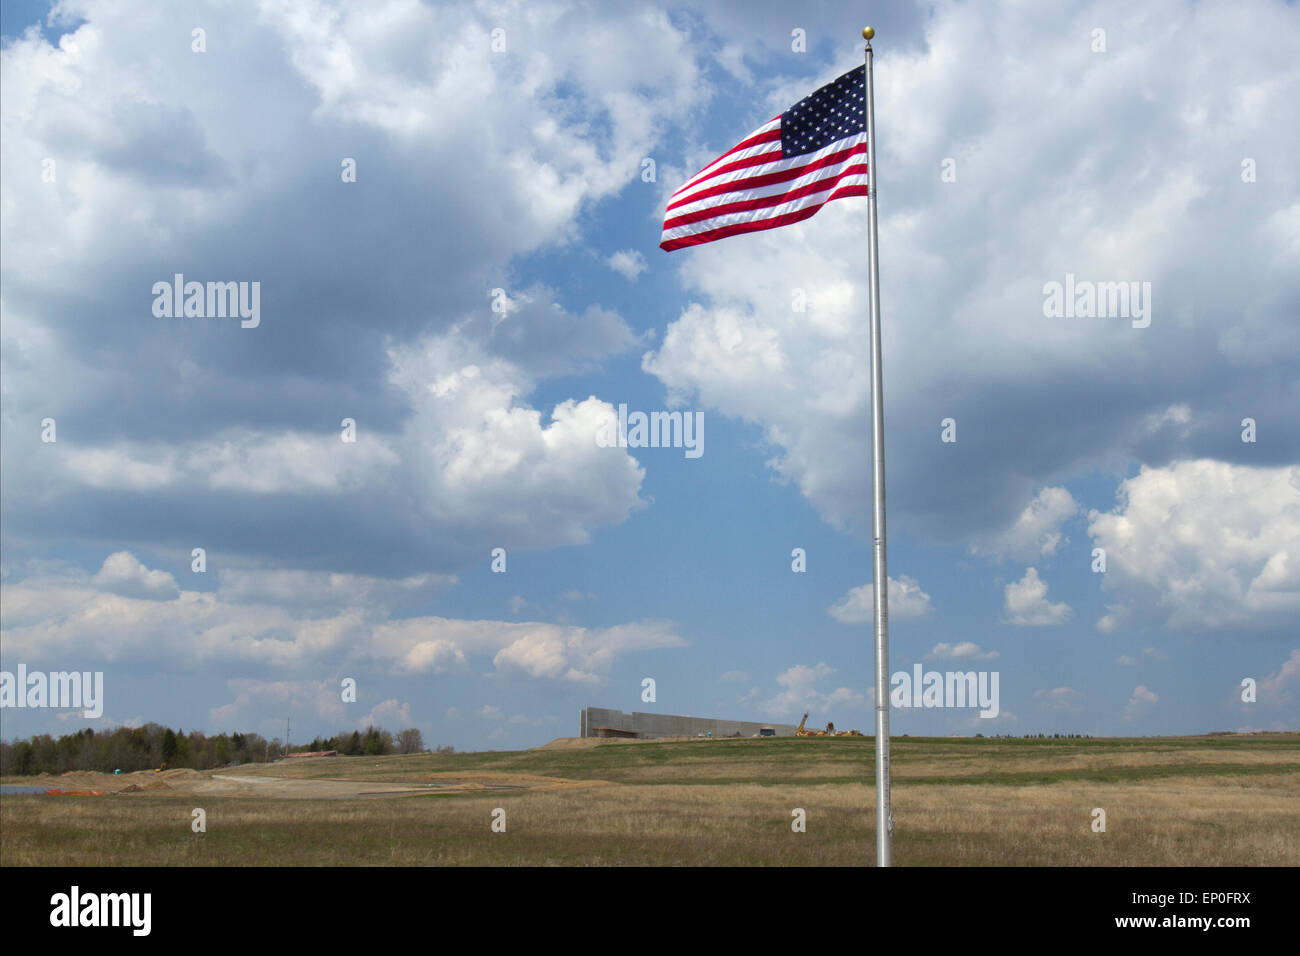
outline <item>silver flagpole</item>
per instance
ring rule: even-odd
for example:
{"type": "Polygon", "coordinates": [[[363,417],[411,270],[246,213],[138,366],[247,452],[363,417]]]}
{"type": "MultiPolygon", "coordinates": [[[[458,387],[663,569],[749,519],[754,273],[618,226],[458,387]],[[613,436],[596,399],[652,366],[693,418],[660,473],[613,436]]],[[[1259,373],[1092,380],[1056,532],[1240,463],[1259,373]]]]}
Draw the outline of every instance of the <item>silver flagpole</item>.
{"type": "Polygon", "coordinates": [[[865,41],[865,101],[868,156],[871,361],[872,377],[873,557],[873,579],[875,654],[875,710],[877,866],[891,866],[891,841],[893,826],[890,797],[890,763],[888,657],[888,584],[886,558],[885,485],[882,364],[878,252],[876,146],[874,115],[872,27],[868,26],[861,31],[865,41]]]}

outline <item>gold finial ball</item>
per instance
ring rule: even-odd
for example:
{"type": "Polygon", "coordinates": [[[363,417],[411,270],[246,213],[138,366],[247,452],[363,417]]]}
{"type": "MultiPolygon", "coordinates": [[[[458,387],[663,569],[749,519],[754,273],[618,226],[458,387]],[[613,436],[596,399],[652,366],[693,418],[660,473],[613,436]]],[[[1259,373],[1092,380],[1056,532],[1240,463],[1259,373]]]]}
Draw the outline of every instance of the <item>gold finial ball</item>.
{"type": "Polygon", "coordinates": [[[868,41],[875,37],[874,27],[868,26],[863,28],[862,35],[868,41]]]}

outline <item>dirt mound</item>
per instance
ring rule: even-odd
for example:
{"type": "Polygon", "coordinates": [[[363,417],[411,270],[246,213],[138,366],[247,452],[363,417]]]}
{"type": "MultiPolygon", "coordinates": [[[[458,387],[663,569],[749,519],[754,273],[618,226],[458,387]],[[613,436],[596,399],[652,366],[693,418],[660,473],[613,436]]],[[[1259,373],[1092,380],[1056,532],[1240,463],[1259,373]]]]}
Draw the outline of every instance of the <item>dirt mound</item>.
{"type": "Polygon", "coordinates": [[[148,781],[133,783],[116,792],[123,793],[134,793],[149,792],[170,791],[174,789],[171,785],[162,780],[148,781]]]}
{"type": "Polygon", "coordinates": [[[111,789],[112,780],[111,776],[95,772],[75,771],[57,775],[51,774],[44,774],[22,779],[22,783],[48,788],[75,789],[111,789]]]}
{"type": "Polygon", "coordinates": [[[157,777],[167,780],[198,780],[211,778],[209,773],[186,768],[179,768],[177,769],[167,770],[156,774],[157,777]]]}

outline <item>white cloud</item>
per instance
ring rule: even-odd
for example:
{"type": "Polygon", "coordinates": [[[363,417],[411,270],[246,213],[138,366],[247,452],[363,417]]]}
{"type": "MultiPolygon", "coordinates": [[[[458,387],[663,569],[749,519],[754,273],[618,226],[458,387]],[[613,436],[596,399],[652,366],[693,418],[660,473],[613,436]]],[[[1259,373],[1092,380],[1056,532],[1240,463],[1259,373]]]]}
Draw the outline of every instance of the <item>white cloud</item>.
{"type": "MultiPolygon", "coordinates": [[[[621,316],[590,302],[564,309],[545,286],[506,289],[513,308],[503,317],[489,311],[487,294],[513,274],[515,257],[578,241],[583,212],[631,184],[672,120],[694,112],[713,92],[686,28],[658,10],[577,10],[544,0],[516,9],[395,2],[369,7],[317,2],[261,4],[256,17],[218,6],[204,13],[208,37],[222,37],[218,57],[253,65],[214,84],[196,72],[188,43],[159,47],[155,38],[176,34],[176,11],[158,7],[128,15],[117,3],[79,0],[76,14],[88,21],[53,46],[32,31],[6,45],[2,62],[4,167],[41,169],[44,156],[58,158],[57,183],[3,176],[5,290],[4,409],[6,493],[57,514],[106,490],[126,499],[105,535],[146,542],[159,533],[146,520],[161,491],[198,511],[231,507],[211,494],[293,497],[295,506],[271,511],[306,523],[334,521],[340,494],[366,495],[394,526],[415,521],[419,538],[477,554],[484,538],[517,527],[523,548],[573,543],[635,508],[639,471],[618,449],[596,456],[590,439],[609,406],[586,394],[542,408],[529,408],[526,397],[548,376],[586,368],[639,342],[621,316]],[[213,348],[217,320],[162,320],[149,315],[150,285],[178,270],[191,280],[262,281],[262,323],[213,348]],[[10,425],[59,411],[60,444],[38,461],[10,425]],[[332,156],[334,199],[303,201],[304,183],[320,181],[322,155],[332,156]],[[110,329],[83,307],[91,299],[121,318],[110,329]],[[342,444],[335,423],[356,416],[359,441],[342,444]],[[493,55],[491,29],[509,26],[509,53],[493,55]],[[356,184],[338,179],[344,153],[359,161],[356,184]],[[375,203],[362,197],[368,188],[413,200],[375,203]],[[342,230],[350,237],[347,251],[330,245],[342,230]],[[168,428],[156,428],[158,408],[169,409],[168,428]],[[50,406],[49,383],[58,383],[59,408],[50,406]]],[[[269,521],[245,554],[276,553],[284,527],[269,521]]]]}
{"type": "Polygon", "coordinates": [[[544,426],[541,412],[521,405],[518,398],[531,389],[530,381],[511,363],[493,359],[456,336],[440,336],[413,347],[392,350],[392,381],[410,396],[415,412],[405,431],[409,465],[421,476],[420,510],[426,519],[446,528],[472,528],[484,534],[507,535],[522,546],[586,543],[592,525],[621,522],[644,503],[637,497],[645,471],[625,450],[598,447],[595,437],[617,417],[615,407],[592,396],[580,402],[569,399],[555,406],[544,426]]]}
{"type": "Polygon", "coordinates": [[[645,258],[639,251],[631,250],[620,250],[605,260],[607,265],[616,272],[622,275],[630,281],[634,281],[640,273],[645,271],[648,267],[645,258]]]}
{"type": "Polygon", "coordinates": [[[425,601],[458,582],[455,575],[424,574],[398,579],[386,579],[361,575],[330,572],[260,568],[223,568],[218,571],[218,593],[222,601],[234,604],[265,604],[294,607],[310,607],[316,609],[349,607],[392,608],[425,601]]]}
{"type": "Polygon", "coordinates": [[[1158,695],[1142,685],[1137,685],[1123,711],[1123,719],[1132,720],[1145,714],[1158,702],[1158,695]]]}
{"type": "MultiPolygon", "coordinates": [[[[930,596],[921,590],[917,580],[901,574],[898,579],[889,577],[888,610],[890,618],[902,620],[922,618],[932,612],[930,596]]],[[[842,623],[860,623],[873,621],[874,584],[868,583],[851,589],[835,604],[828,608],[828,613],[842,623]]]]}
{"type": "Polygon", "coordinates": [[[1060,687],[1052,689],[1039,689],[1034,692],[1034,696],[1043,710],[1077,713],[1081,711],[1084,694],[1077,690],[1067,687],[1060,687]]]}
{"type": "Polygon", "coordinates": [[[996,651],[983,652],[977,643],[965,641],[964,642],[950,643],[941,642],[936,644],[926,656],[927,659],[957,659],[981,660],[996,659],[1000,654],[996,651]]]}
{"type": "Polygon", "coordinates": [[[729,670],[721,675],[721,681],[746,682],[749,678],[747,672],[736,670],[729,670]]]}
{"type": "Polygon", "coordinates": [[[107,556],[99,572],[91,579],[97,587],[120,596],[153,600],[170,600],[175,598],[179,592],[177,582],[172,574],[159,570],[149,570],[131,552],[121,551],[107,556]]]}
{"type": "Polygon", "coordinates": [[[533,678],[559,680],[591,685],[598,684],[616,656],[627,652],[686,646],[671,625],[665,622],[648,621],[599,629],[540,624],[524,625],[517,636],[495,654],[493,664],[501,673],[518,673],[533,678]]]}
{"type": "Polygon", "coordinates": [[[388,730],[395,735],[404,729],[412,727],[414,723],[410,711],[409,702],[400,702],[396,699],[388,699],[379,703],[366,715],[357,719],[353,725],[357,729],[364,729],[371,726],[388,730]]]}
{"type": "MultiPolygon", "coordinates": [[[[1296,183],[1276,186],[1259,210],[1247,212],[1242,190],[1212,170],[1240,168],[1240,136],[1279,156],[1300,150],[1300,128],[1278,129],[1269,113],[1289,108],[1291,56],[1300,31],[1284,5],[1258,8],[1268,27],[1238,24],[1211,7],[1165,3],[1160,8],[1177,31],[1145,30],[1134,12],[1112,4],[1082,8],[1051,23],[1018,4],[987,10],[949,4],[927,24],[925,44],[889,54],[888,83],[877,88],[878,111],[891,119],[880,162],[896,176],[880,236],[884,289],[908,290],[885,305],[885,373],[891,408],[890,503],[912,528],[1021,556],[1026,564],[1059,547],[1056,504],[1025,516],[1025,502],[1047,482],[1114,467],[1183,440],[1181,422],[1220,422],[1244,393],[1282,421],[1293,403],[1285,389],[1249,388],[1257,382],[1295,379],[1293,309],[1300,260],[1285,210],[1296,205],[1296,183]],[[1043,285],[1068,273],[1094,280],[1141,278],[1156,288],[1151,329],[1134,329],[1127,320],[1047,320],[1042,314],[1043,285]],[[1199,30],[1223,36],[1245,53],[1223,72],[1208,50],[1190,56],[1175,37],[1199,30]],[[1086,41],[1100,9],[1125,41],[1123,56],[1091,54],[1086,41]],[[1179,107],[1158,116],[1132,112],[1138,88],[1179,107]],[[1121,140],[1151,160],[1136,179],[1114,143],[1121,140]],[[940,184],[936,156],[955,158],[958,181],[940,184]],[[939,442],[939,422],[950,415],[958,421],[958,442],[939,442]],[[1188,278],[1224,274],[1244,277],[1230,286],[1188,278]],[[1225,264],[1219,234],[1239,241],[1225,264]],[[1213,61],[1217,82],[1208,91],[1204,78],[1213,61]],[[987,541],[1010,523],[1007,540],[987,541]]],[[[857,202],[832,203],[805,223],[671,254],[690,299],[642,365],[673,393],[763,429],[775,474],[795,485],[829,523],[870,535],[869,396],[866,277],[860,261],[864,208],[857,202]],[[802,313],[790,307],[797,288],[813,303],[802,313]]]]}
{"type": "Polygon", "coordinates": [[[1089,534],[1107,553],[1106,587],[1124,595],[1130,605],[1147,609],[1175,629],[1215,629],[1269,625],[1295,619],[1300,613],[1300,467],[1254,467],[1207,460],[1181,461],[1162,468],[1143,467],[1138,475],[1123,482],[1118,490],[1119,505],[1109,513],[1090,512],[1089,534]]]}
{"type": "Polygon", "coordinates": [[[1026,562],[1053,555],[1064,539],[1060,528],[1064,522],[1079,512],[1078,504],[1066,489],[1059,487],[1044,487],[1024,509],[1014,524],[985,543],[971,545],[971,552],[1002,560],[1013,560],[1026,562]]]}
{"type": "Polygon", "coordinates": [[[598,447],[595,436],[617,416],[613,406],[592,396],[580,402],[570,399],[553,407],[548,417],[520,401],[534,386],[528,375],[511,362],[493,358],[455,332],[390,350],[391,382],[405,392],[415,410],[400,435],[386,437],[361,431],[356,443],[341,442],[338,432],[324,435],[239,433],[177,445],[130,443],[68,450],[62,461],[67,478],[100,489],[151,490],[199,488],[264,495],[309,492],[335,494],[383,488],[389,498],[393,489],[413,490],[409,517],[448,536],[508,537],[524,548],[584,543],[594,526],[621,522],[644,504],[638,496],[645,469],[624,450],[598,447]]]}
{"type": "Polygon", "coordinates": [[[792,715],[807,711],[811,713],[826,714],[837,706],[855,709],[865,706],[868,701],[862,694],[847,687],[838,687],[828,692],[819,690],[817,685],[836,671],[822,661],[814,666],[796,665],[779,674],[776,679],[783,689],[774,697],[762,702],[761,706],[764,713],[775,716],[792,715]]]}
{"type": "MultiPolygon", "coordinates": [[[[283,601],[278,586],[295,580],[293,572],[271,580],[271,592],[279,603],[254,603],[252,591],[240,587],[237,602],[209,592],[178,590],[171,599],[130,597],[100,589],[81,571],[66,569],[0,584],[0,600],[5,608],[4,650],[28,660],[76,658],[193,671],[219,666],[273,668],[280,672],[312,672],[327,664],[408,674],[468,673],[471,659],[491,660],[501,672],[527,678],[598,683],[621,654],[686,646],[672,624],[658,620],[595,628],[541,623],[418,617],[391,618],[394,594],[402,595],[410,580],[393,581],[343,576],[371,597],[369,605],[344,604],[331,588],[317,587],[318,602],[295,602],[283,601]]],[[[150,580],[150,572],[126,551],[115,557],[112,567],[129,571],[129,581],[150,580]]],[[[310,575],[303,580],[319,585],[320,579],[310,575]]]]}
{"type": "Polygon", "coordinates": [[[62,462],[67,479],[93,488],[152,491],[175,486],[263,494],[300,490],[335,493],[386,480],[400,459],[381,437],[345,445],[337,433],[326,436],[291,432],[276,434],[240,431],[182,445],[127,442],[98,447],[71,448],[62,462]]]}
{"type": "Polygon", "coordinates": [[[1107,613],[1096,621],[1096,629],[1103,633],[1108,634],[1112,633],[1126,621],[1129,615],[1129,609],[1121,604],[1107,605],[1107,613]]]}
{"type": "Polygon", "coordinates": [[[1179,430],[1181,437],[1186,437],[1191,431],[1186,427],[1190,422],[1192,417],[1190,406],[1184,402],[1170,406],[1162,411],[1150,412],[1143,417],[1143,424],[1148,432],[1157,432],[1170,425],[1182,426],[1179,430]]]}
{"type": "Polygon", "coordinates": [[[1071,610],[1065,602],[1053,604],[1047,600],[1048,583],[1040,579],[1035,568],[1029,567],[1021,581],[1008,583],[1005,588],[1005,622],[1017,626],[1050,626],[1064,623],[1070,616],[1071,610]]]}
{"type": "Polygon", "coordinates": [[[1279,708],[1290,705],[1295,690],[1300,687],[1300,649],[1294,649],[1276,672],[1259,681],[1257,689],[1257,702],[1268,708],[1279,708]]]}

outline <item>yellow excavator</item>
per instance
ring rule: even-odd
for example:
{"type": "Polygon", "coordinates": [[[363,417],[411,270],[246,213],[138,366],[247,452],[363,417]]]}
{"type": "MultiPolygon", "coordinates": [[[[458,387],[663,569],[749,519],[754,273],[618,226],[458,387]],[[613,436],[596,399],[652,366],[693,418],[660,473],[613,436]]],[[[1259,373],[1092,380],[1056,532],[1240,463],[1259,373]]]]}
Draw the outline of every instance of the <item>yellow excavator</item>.
{"type": "Polygon", "coordinates": [[[856,730],[836,732],[833,722],[829,722],[824,730],[814,730],[806,729],[805,725],[809,715],[806,711],[794,735],[798,737],[847,736],[859,737],[865,736],[856,730]]]}
{"type": "MultiPolygon", "coordinates": [[[[806,711],[799,726],[795,732],[795,736],[802,737],[826,736],[828,731],[822,730],[812,730],[806,729],[805,725],[809,715],[806,711]]],[[[830,727],[833,731],[833,723],[830,727]]]]}

